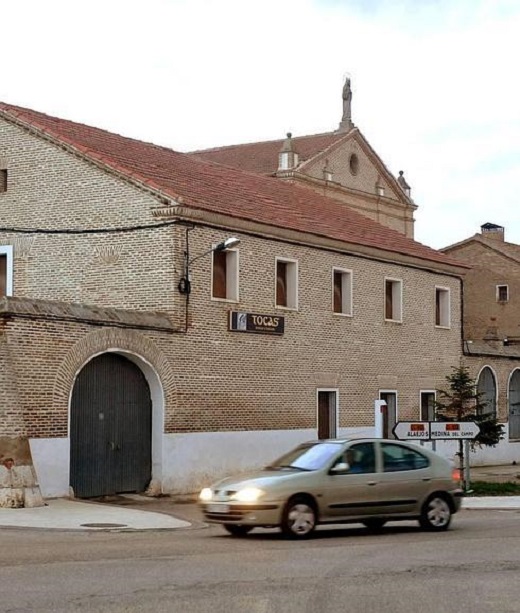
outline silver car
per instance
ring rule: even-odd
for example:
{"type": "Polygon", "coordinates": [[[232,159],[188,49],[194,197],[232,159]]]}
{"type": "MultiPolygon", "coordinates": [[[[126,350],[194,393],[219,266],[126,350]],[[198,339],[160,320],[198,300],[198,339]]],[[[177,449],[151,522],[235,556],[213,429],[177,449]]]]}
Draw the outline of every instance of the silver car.
{"type": "Polygon", "coordinates": [[[371,530],[379,530],[389,521],[417,519],[423,529],[434,531],[447,530],[453,513],[459,510],[463,492],[459,485],[459,476],[448,461],[428,449],[394,440],[360,438],[352,439],[311,441],[300,445],[261,470],[224,479],[202,490],[199,497],[199,503],[205,518],[209,522],[222,524],[229,533],[236,536],[245,535],[256,527],[279,527],[285,535],[296,538],[307,538],[318,524],[361,523],[371,530]]]}

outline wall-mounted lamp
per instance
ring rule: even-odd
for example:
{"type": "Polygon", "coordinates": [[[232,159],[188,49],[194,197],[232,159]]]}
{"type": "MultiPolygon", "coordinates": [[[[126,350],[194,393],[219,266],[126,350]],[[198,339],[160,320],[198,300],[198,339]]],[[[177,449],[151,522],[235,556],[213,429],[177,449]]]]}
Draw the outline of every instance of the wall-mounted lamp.
{"type": "Polygon", "coordinates": [[[181,294],[189,295],[191,292],[191,284],[190,267],[193,262],[211,253],[223,251],[233,248],[240,243],[240,239],[235,237],[230,237],[208,250],[197,256],[190,259],[188,242],[186,245],[186,249],[184,253],[184,273],[178,284],[178,289],[181,294]]]}

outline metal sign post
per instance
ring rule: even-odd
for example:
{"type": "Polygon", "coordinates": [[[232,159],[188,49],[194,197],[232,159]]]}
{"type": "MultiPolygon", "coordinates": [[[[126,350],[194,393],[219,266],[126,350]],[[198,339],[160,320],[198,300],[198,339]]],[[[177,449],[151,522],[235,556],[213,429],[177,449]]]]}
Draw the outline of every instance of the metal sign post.
{"type": "Polygon", "coordinates": [[[461,464],[461,478],[463,487],[465,491],[469,490],[470,479],[469,456],[469,441],[475,439],[481,430],[475,422],[439,422],[419,421],[417,422],[397,422],[393,430],[393,434],[397,439],[402,440],[434,441],[441,440],[453,440],[464,441],[465,449],[464,457],[465,459],[464,465],[461,464]]]}

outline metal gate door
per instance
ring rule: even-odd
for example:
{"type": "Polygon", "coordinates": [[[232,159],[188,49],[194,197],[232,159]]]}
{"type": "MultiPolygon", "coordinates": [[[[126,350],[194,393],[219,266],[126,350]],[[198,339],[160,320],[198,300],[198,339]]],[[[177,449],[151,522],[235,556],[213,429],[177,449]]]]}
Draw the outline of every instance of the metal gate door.
{"type": "Polygon", "coordinates": [[[70,448],[70,483],[76,497],[84,498],[128,492],[143,492],[151,479],[151,400],[149,387],[140,369],[132,362],[118,354],[108,353],[97,357],[88,363],[78,375],[73,390],[71,404],[70,448]]]}
{"type": "Polygon", "coordinates": [[[509,439],[520,440],[520,371],[516,370],[511,377],[509,387],[509,439]]]}

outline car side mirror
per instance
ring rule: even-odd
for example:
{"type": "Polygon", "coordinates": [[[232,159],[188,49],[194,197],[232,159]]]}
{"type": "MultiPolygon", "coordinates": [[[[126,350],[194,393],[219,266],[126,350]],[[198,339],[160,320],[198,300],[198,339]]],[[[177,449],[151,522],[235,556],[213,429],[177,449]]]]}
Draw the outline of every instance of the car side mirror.
{"type": "Polygon", "coordinates": [[[349,464],[345,462],[340,462],[331,468],[331,473],[334,474],[347,472],[350,468],[349,464]]]}

